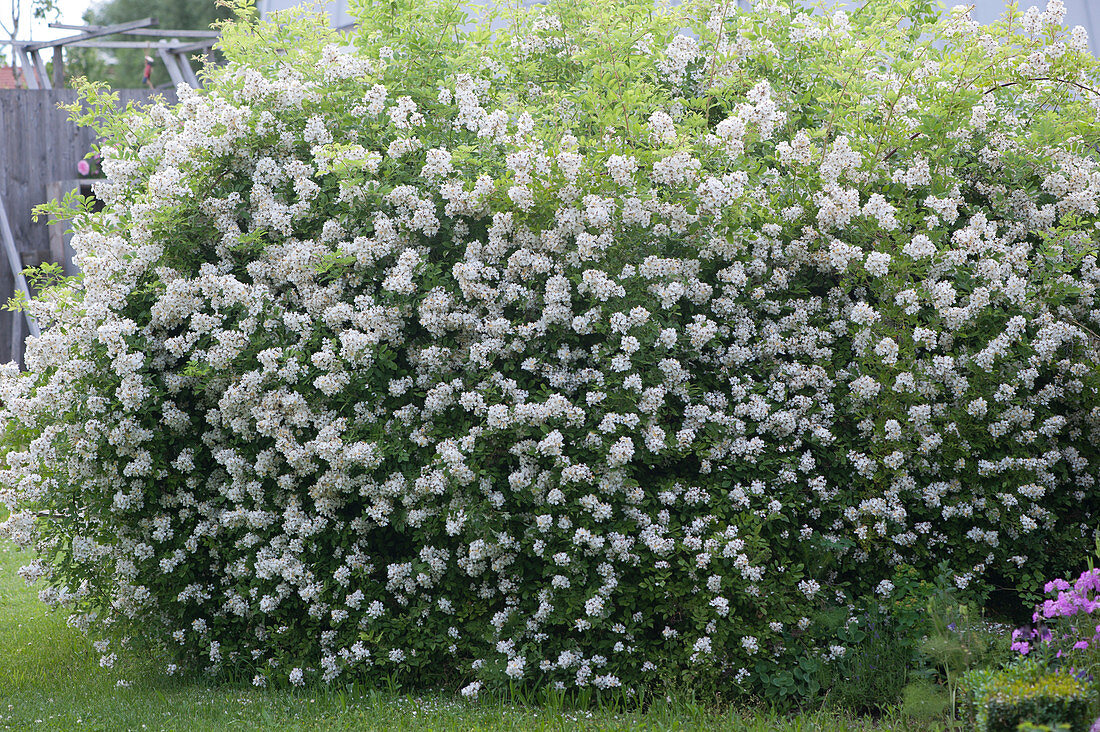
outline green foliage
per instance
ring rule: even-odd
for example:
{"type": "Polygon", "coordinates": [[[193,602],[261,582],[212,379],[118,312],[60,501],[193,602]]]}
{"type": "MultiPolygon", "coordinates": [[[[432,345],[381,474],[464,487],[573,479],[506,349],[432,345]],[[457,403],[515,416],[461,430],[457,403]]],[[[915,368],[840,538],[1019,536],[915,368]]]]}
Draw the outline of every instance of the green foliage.
{"type": "MultiPolygon", "coordinates": [[[[819,657],[805,656],[799,659],[779,663],[767,661],[761,661],[756,664],[755,670],[758,681],[756,692],[770,705],[776,708],[785,709],[818,697],[822,687],[822,681],[829,676],[830,670],[825,662],[819,657]]],[[[849,711],[862,712],[867,708],[856,704],[845,704],[839,708],[849,711]]]]}
{"type": "Polygon", "coordinates": [[[966,697],[967,717],[979,732],[1013,732],[1023,723],[1057,726],[1066,725],[1074,732],[1088,732],[1092,719],[1090,712],[1095,693],[1086,682],[1065,670],[1048,671],[1042,664],[1022,658],[1001,670],[985,669],[970,672],[963,677],[961,687],[966,697]]]}
{"type": "Polygon", "coordinates": [[[989,732],[1013,732],[1021,722],[1027,721],[1042,724],[1057,725],[1067,724],[1072,732],[1086,732],[1091,727],[1090,704],[1090,694],[1087,684],[1065,673],[1053,673],[1031,683],[1012,682],[994,685],[985,701],[989,732]]]}
{"type": "Polygon", "coordinates": [[[952,701],[950,694],[941,686],[922,679],[907,684],[902,693],[901,712],[904,717],[923,723],[929,723],[951,717],[952,701]]]}
{"type": "MultiPolygon", "coordinates": [[[[691,695],[690,689],[671,689],[630,703],[546,688],[534,693],[505,690],[471,703],[457,698],[453,688],[411,692],[401,688],[348,682],[328,687],[256,689],[245,678],[212,685],[205,676],[188,674],[162,675],[162,663],[152,654],[133,657],[105,672],[83,633],[67,625],[63,615],[46,609],[16,571],[34,557],[0,540],[0,636],[6,651],[0,655],[0,727],[66,732],[74,730],[190,730],[196,732],[300,730],[323,732],[370,730],[420,732],[424,729],[563,732],[614,730],[707,730],[711,732],[805,732],[809,730],[865,732],[869,729],[913,732],[905,723],[870,722],[848,714],[808,711],[789,716],[757,708],[736,707],[691,695]]],[[[0,503],[0,521],[7,517],[0,503]]]]}
{"type": "Polygon", "coordinates": [[[834,668],[829,700],[841,709],[882,710],[898,704],[906,717],[919,720],[953,719],[956,714],[959,679],[970,670],[998,665],[1010,658],[1007,638],[1002,628],[990,624],[976,606],[962,601],[960,592],[951,581],[946,565],[941,565],[934,576],[926,578],[913,567],[902,565],[895,570],[891,594],[845,631],[851,648],[834,668]]]}
{"type": "Polygon", "coordinates": [[[862,616],[847,628],[845,633],[850,643],[845,654],[832,668],[832,685],[828,694],[829,703],[837,708],[856,710],[862,712],[878,712],[901,702],[914,667],[914,650],[919,638],[914,636],[911,628],[883,608],[875,608],[862,616]]]}
{"type": "Polygon", "coordinates": [[[973,605],[959,604],[952,593],[936,595],[929,603],[927,615],[932,624],[928,634],[919,644],[920,659],[931,672],[931,677],[939,682],[947,697],[951,716],[955,717],[958,707],[960,681],[970,670],[998,665],[1009,659],[1008,641],[1004,633],[991,629],[973,605]]]}

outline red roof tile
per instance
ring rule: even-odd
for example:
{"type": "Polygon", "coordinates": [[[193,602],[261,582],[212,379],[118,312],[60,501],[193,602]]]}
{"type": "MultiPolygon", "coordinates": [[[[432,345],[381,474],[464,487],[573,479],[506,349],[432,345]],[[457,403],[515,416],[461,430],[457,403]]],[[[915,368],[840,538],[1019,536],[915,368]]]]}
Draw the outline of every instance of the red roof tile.
{"type": "Polygon", "coordinates": [[[22,88],[22,84],[17,79],[15,71],[12,66],[2,66],[0,69],[0,89],[11,89],[22,88]]]}

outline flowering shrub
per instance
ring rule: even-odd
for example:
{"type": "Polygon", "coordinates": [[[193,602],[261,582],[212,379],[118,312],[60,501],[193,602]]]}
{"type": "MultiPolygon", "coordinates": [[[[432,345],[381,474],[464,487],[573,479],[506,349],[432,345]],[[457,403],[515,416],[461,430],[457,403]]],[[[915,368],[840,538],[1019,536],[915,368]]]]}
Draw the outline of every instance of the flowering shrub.
{"type": "Polygon", "coordinates": [[[1047,664],[1069,669],[1077,675],[1093,680],[1100,663],[1100,569],[1091,569],[1082,573],[1072,585],[1064,579],[1053,580],[1045,584],[1044,592],[1055,597],[1046,599],[1033,614],[1034,627],[1013,630],[1011,648],[1022,656],[1039,657],[1047,664]]]}
{"type": "Polygon", "coordinates": [[[200,93],[181,86],[179,104],[116,112],[103,90],[87,86],[82,117],[103,135],[104,212],[79,216],[73,241],[84,275],[46,289],[28,307],[47,328],[27,343],[27,373],[3,373],[5,535],[42,553],[23,575],[45,581],[43,600],[69,608],[76,626],[139,631],[181,663],[297,684],[354,673],[467,682],[466,695],[507,680],[605,688],[685,676],[802,694],[813,681],[792,673],[791,658],[830,664],[847,652],[823,610],[890,593],[894,566],[926,572],[945,561],[958,588],[1060,570],[1093,541],[1099,437],[1097,354],[1097,68],[1081,29],[1065,32],[1058,0],[997,27],[977,26],[962,9],[939,19],[928,2],[872,3],[857,13],[805,13],[776,2],[702,2],[676,9],[603,0],[517,11],[503,30],[465,33],[459,7],[404,1],[358,4],[359,32],[347,40],[307,14],[227,25],[221,43],[229,60],[200,93]]]}

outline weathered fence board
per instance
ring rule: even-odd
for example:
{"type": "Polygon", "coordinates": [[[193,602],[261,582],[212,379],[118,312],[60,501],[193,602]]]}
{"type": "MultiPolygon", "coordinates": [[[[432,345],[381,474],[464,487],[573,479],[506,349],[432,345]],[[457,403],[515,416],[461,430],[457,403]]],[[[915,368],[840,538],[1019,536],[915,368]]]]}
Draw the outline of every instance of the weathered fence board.
{"type": "MultiPolygon", "coordinates": [[[[68,120],[68,113],[58,108],[58,104],[69,104],[77,99],[76,91],[68,89],[24,90],[0,90],[0,199],[5,203],[15,243],[25,265],[49,259],[50,237],[44,218],[35,223],[32,219],[32,208],[49,200],[47,188],[51,182],[73,180],[77,162],[90,151],[95,136],[91,130],[78,128],[68,120]]],[[[22,359],[22,351],[15,352],[12,346],[13,313],[0,311],[0,363],[22,359]]],[[[174,91],[119,90],[120,103],[124,105],[131,100],[145,100],[158,93],[173,101],[174,91]]],[[[13,275],[9,267],[0,267],[0,304],[6,303],[13,293],[13,275]]]]}

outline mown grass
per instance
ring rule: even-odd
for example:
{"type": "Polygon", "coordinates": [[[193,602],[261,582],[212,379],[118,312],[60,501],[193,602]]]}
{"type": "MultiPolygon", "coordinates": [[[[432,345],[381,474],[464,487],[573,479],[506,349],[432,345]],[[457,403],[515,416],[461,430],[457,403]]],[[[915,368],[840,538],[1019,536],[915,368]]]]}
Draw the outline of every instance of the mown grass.
{"type": "Polygon", "coordinates": [[[109,670],[100,668],[98,655],[84,636],[66,625],[64,614],[52,613],[37,600],[36,589],[25,585],[15,572],[30,556],[0,541],[0,730],[175,730],[190,732],[209,730],[706,730],[758,732],[785,730],[792,732],[909,729],[903,721],[856,720],[824,712],[788,717],[755,710],[716,709],[686,700],[659,700],[643,712],[604,707],[582,710],[510,703],[500,699],[469,703],[445,692],[412,695],[353,686],[306,690],[265,690],[235,685],[210,686],[199,681],[182,681],[164,675],[163,666],[152,659],[124,662],[109,670]],[[132,684],[127,689],[115,686],[120,677],[132,684]]]}

